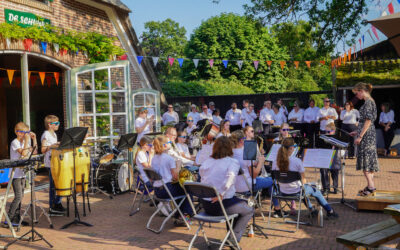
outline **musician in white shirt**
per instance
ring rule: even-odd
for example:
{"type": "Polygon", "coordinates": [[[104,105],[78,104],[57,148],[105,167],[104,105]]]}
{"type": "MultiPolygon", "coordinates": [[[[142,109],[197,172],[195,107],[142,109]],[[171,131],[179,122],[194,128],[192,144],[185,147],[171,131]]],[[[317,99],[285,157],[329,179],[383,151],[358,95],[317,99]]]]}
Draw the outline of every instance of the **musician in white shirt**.
{"type": "Polygon", "coordinates": [[[278,105],[280,105],[279,112],[282,112],[286,118],[287,114],[288,116],[288,111],[282,100],[283,99],[278,99],[277,102],[278,105]]]}
{"type": "Polygon", "coordinates": [[[213,115],[209,113],[208,110],[207,105],[205,104],[203,105],[202,106],[202,111],[199,116],[200,116],[200,120],[207,119],[210,121],[214,120],[213,119],[212,116],[213,115]]]}
{"type": "MultiPolygon", "coordinates": [[[[352,131],[357,131],[358,124],[358,120],[360,116],[359,112],[356,108],[355,110],[354,107],[351,101],[346,101],[345,105],[345,109],[341,111],[340,118],[342,121],[342,125],[341,129],[349,133],[354,132],[352,131]]],[[[349,140],[348,156],[352,158],[353,156],[354,158],[354,137],[352,136],[348,136],[349,140]]]]}
{"type": "Polygon", "coordinates": [[[263,125],[263,129],[265,134],[270,133],[270,128],[273,123],[274,123],[273,116],[273,111],[271,107],[272,104],[269,100],[264,102],[264,107],[260,112],[260,116],[259,118],[263,125]]]}
{"type": "Polygon", "coordinates": [[[146,134],[150,133],[151,124],[152,124],[154,120],[154,116],[150,117],[152,118],[147,118],[148,111],[147,108],[142,108],[139,110],[139,114],[135,121],[135,129],[137,134],[138,132],[137,141],[138,142],[140,142],[140,139],[146,134]]]}
{"type": "Polygon", "coordinates": [[[330,106],[330,100],[329,98],[325,98],[324,101],[324,107],[320,109],[317,116],[320,122],[320,131],[324,134],[326,130],[326,126],[331,123],[333,123],[335,122],[333,121],[338,119],[338,115],[335,109],[331,107],[330,106]]]}
{"type": "Polygon", "coordinates": [[[274,121],[274,126],[281,126],[282,123],[287,122],[286,115],[285,117],[284,112],[279,112],[280,108],[279,104],[274,104],[273,107],[273,115],[272,117],[274,121]]]}
{"type": "MultiPolygon", "coordinates": [[[[200,168],[201,183],[210,185],[216,188],[220,195],[227,214],[237,214],[239,215],[234,224],[233,229],[237,241],[239,242],[254,212],[253,208],[249,207],[245,201],[234,196],[236,191],[235,187],[236,177],[237,179],[240,166],[238,161],[233,158],[232,146],[230,141],[227,137],[223,136],[218,138],[217,138],[214,144],[211,157],[204,162],[200,168]]],[[[202,204],[205,211],[209,214],[215,216],[221,216],[222,212],[217,197],[210,199],[203,199],[202,204]]]]}
{"type": "Polygon", "coordinates": [[[212,115],[214,114],[212,113],[216,110],[215,106],[215,103],[211,101],[210,103],[209,101],[209,106],[208,113],[212,115]]]}
{"type": "Polygon", "coordinates": [[[219,109],[215,109],[213,112],[212,116],[213,118],[213,122],[218,125],[220,125],[220,124],[222,120],[221,116],[220,115],[220,111],[219,109]]]}
{"type": "Polygon", "coordinates": [[[241,110],[237,108],[237,104],[236,103],[232,103],[231,108],[226,114],[225,119],[229,121],[231,126],[230,131],[234,131],[240,129],[241,129],[241,124],[240,119],[242,110],[241,112],[241,110]]]}
{"type": "Polygon", "coordinates": [[[193,124],[196,125],[197,125],[197,123],[200,119],[200,115],[198,111],[197,110],[197,106],[194,104],[192,104],[191,107],[191,112],[188,113],[187,117],[192,117],[193,121],[193,124]]]}
{"type": "Polygon", "coordinates": [[[300,108],[297,102],[295,102],[293,106],[293,108],[289,114],[288,119],[289,123],[295,130],[299,130],[303,131],[303,125],[302,127],[303,120],[304,110],[300,108]]]}
{"type": "Polygon", "coordinates": [[[250,104],[249,103],[248,108],[242,110],[241,116],[241,120],[242,128],[243,128],[247,126],[245,125],[252,126],[253,121],[257,118],[257,116],[254,111],[254,104],[250,104]]]}
{"type": "Polygon", "coordinates": [[[183,165],[184,166],[191,166],[195,163],[191,160],[186,158],[181,155],[175,142],[177,138],[177,132],[175,128],[173,127],[169,127],[166,131],[165,135],[169,140],[168,144],[169,142],[171,145],[171,146],[168,151],[168,154],[172,156],[177,162],[181,162],[183,165]]]}
{"type": "Polygon", "coordinates": [[[311,147],[314,147],[315,142],[314,137],[316,133],[317,133],[319,128],[318,125],[318,118],[319,108],[315,106],[315,101],[311,98],[309,101],[309,106],[304,112],[303,118],[304,122],[305,130],[307,138],[309,139],[311,143],[311,147]]]}
{"type": "Polygon", "coordinates": [[[170,103],[168,106],[168,111],[164,113],[162,117],[162,121],[164,126],[168,124],[172,124],[174,125],[178,123],[179,121],[179,116],[173,109],[173,107],[170,103]]]}
{"type": "Polygon", "coordinates": [[[379,119],[379,125],[381,126],[383,134],[386,152],[387,153],[390,147],[392,141],[394,137],[394,123],[395,123],[393,110],[390,109],[390,104],[386,102],[381,104],[381,111],[379,119]]]}
{"type": "Polygon", "coordinates": [[[185,129],[188,135],[191,135],[193,130],[197,128],[195,124],[194,123],[194,119],[190,116],[187,117],[187,122],[188,126],[185,129]]]}

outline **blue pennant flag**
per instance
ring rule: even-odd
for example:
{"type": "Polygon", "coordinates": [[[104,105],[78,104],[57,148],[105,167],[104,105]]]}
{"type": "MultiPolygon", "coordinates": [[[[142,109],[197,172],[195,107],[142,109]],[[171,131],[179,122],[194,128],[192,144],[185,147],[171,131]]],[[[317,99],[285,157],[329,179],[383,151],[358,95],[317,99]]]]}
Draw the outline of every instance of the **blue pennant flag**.
{"type": "Polygon", "coordinates": [[[138,59],[139,65],[140,65],[143,59],[143,56],[137,56],[137,61],[138,59]]]}
{"type": "Polygon", "coordinates": [[[225,68],[227,68],[228,62],[228,60],[222,60],[222,62],[225,68]]]}
{"type": "Polygon", "coordinates": [[[79,49],[77,49],[76,54],[77,56],[79,53],[79,49]]]}
{"type": "Polygon", "coordinates": [[[362,40],[364,45],[364,35],[362,35],[362,40]]]}
{"type": "Polygon", "coordinates": [[[184,60],[184,58],[177,58],[177,60],[179,64],[180,67],[182,67],[184,60]]]}
{"type": "Polygon", "coordinates": [[[47,42],[41,42],[41,46],[44,53],[45,54],[46,54],[47,48],[47,42]]]}

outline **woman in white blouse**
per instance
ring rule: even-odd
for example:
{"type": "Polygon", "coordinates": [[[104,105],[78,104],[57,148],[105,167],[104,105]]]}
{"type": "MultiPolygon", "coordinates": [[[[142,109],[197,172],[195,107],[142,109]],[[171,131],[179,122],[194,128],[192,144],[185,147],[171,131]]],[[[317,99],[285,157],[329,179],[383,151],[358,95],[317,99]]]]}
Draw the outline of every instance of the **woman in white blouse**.
{"type": "MultiPolygon", "coordinates": [[[[351,101],[347,101],[345,104],[345,109],[341,112],[340,116],[340,120],[342,120],[342,130],[346,131],[346,132],[350,133],[354,131],[357,131],[358,121],[360,115],[357,109],[354,109],[354,107],[351,101]]],[[[350,143],[348,151],[348,156],[351,158],[355,157],[354,156],[354,137],[350,136],[349,139],[350,139],[350,143]]]]}
{"type": "Polygon", "coordinates": [[[216,138],[223,136],[231,137],[229,136],[231,136],[230,129],[230,124],[229,120],[223,120],[225,121],[221,121],[220,126],[220,131],[217,136],[216,138]]]}
{"type": "Polygon", "coordinates": [[[302,132],[303,128],[302,126],[304,110],[300,108],[300,107],[297,102],[295,102],[291,111],[288,116],[288,120],[290,125],[291,126],[296,130],[301,130],[302,132]]]}
{"type": "Polygon", "coordinates": [[[390,104],[386,102],[381,104],[381,111],[379,119],[379,125],[381,126],[383,133],[384,140],[386,152],[387,153],[389,149],[394,136],[394,123],[395,123],[393,110],[390,109],[390,104]]]}
{"type": "MultiPolygon", "coordinates": [[[[280,105],[278,104],[274,104],[273,107],[273,115],[272,115],[274,122],[274,127],[276,126],[280,126],[283,124],[281,123],[287,122],[286,115],[285,117],[284,112],[280,112],[280,105]]],[[[271,131],[274,132],[276,131],[271,131]]]]}

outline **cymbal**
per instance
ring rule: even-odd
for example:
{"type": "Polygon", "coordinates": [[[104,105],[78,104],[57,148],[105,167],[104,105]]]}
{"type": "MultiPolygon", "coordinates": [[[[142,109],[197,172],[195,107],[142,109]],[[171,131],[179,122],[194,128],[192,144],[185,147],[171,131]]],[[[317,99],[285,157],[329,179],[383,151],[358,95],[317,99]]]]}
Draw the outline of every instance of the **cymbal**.
{"type": "Polygon", "coordinates": [[[110,154],[107,154],[101,157],[99,162],[100,164],[104,164],[109,162],[114,158],[114,154],[112,153],[108,153],[110,154]]]}

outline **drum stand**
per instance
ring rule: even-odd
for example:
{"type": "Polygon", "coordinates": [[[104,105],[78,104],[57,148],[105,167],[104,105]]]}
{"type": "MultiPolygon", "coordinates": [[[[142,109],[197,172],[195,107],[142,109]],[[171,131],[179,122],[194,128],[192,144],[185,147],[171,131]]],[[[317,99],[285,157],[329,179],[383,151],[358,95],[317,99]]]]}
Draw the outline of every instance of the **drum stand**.
{"type": "MultiPolygon", "coordinates": [[[[91,164],[90,173],[90,186],[88,192],[88,194],[92,194],[93,195],[99,192],[107,196],[111,199],[113,199],[113,196],[108,194],[104,191],[100,189],[97,185],[94,180],[94,170],[93,164],[91,164]]],[[[100,168],[100,165],[99,166],[100,168]]]]}
{"type": "Polygon", "coordinates": [[[30,175],[30,180],[31,192],[33,197],[25,210],[25,211],[21,217],[18,227],[18,231],[20,230],[21,224],[25,216],[29,216],[28,213],[31,208],[33,209],[33,220],[34,223],[38,223],[39,219],[43,214],[47,219],[49,223],[50,228],[54,228],[54,227],[51,220],[49,215],[43,207],[41,203],[37,198],[36,200],[35,185],[35,179],[36,173],[34,168],[31,169],[29,169],[30,172],[29,177],[30,175]],[[37,218],[36,213],[36,206],[40,208],[42,212],[39,216],[39,218],[37,218]]]}
{"type": "MultiPolygon", "coordinates": [[[[35,221],[34,222],[35,213],[35,209],[34,205],[36,201],[34,193],[34,185],[33,178],[34,165],[28,165],[28,171],[31,171],[30,178],[31,198],[30,206],[31,214],[30,216],[31,220],[31,230],[30,230],[20,237],[7,244],[4,248],[6,249],[11,245],[28,235],[31,234],[31,235],[27,241],[32,242],[42,240],[49,245],[48,246],[52,248],[54,246],[51,244],[38,232],[36,230],[34,227],[35,221]],[[35,237],[37,236],[38,238],[35,237]]],[[[47,214],[47,217],[49,220],[51,228],[52,226],[51,222],[47,214]]],[[[41,208],[45,214],[45,210],[41,207],[41,208]]],[[[27,209],[24,214],[27,213],[28,209],[27,209]]],[[[20,223],[22,221],[22,217],[21,219],[20,223]]]]}

